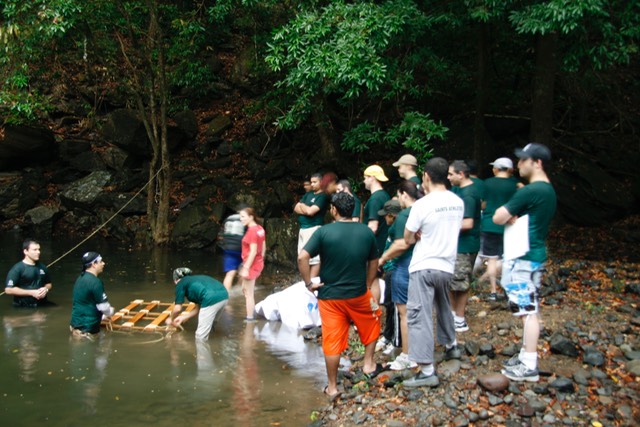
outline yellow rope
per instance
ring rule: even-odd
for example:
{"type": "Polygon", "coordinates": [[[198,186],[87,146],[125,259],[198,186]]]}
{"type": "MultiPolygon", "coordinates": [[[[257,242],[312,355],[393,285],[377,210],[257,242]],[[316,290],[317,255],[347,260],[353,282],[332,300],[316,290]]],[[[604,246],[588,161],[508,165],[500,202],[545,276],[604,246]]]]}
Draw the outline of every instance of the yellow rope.
{"type": "Polygon", "coordinates": [[[101,225],[96,229],[87,237],[71,249],[55,260],[46,267],[50,267],[68,255],[92,237],[100,230],[108,224],[112,220],[123,210],[145,189],[157,176],[164,168],[163,165],[156,173],[147,183],[126,202],[123,206],[101,225]]]}

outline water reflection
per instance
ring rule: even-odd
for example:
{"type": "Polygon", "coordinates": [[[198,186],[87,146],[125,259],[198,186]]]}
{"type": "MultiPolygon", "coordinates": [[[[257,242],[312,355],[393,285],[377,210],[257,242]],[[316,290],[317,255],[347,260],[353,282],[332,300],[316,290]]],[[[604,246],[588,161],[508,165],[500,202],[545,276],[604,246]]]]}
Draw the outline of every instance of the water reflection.
{"type": "Polygon", "coordinates": [[[70,379],[73,385],[72,392],[72,402],[79,404],[81,412],[86,415],[93,415],[97,413],[97,406],[100,395],[102,384],[107,374],[107,369],[113,341],[112,336],[104,333],[100,333],[93,339],[89,339],[85,337],[70,336],[69,340],[70,344],[70,379]]]}
{"type": "Polygon", "coordinates": [[[34,381],[37,372],[41,349],[41,345],[47,326],[47,313],[43,310],[32,311],[19,309],[13,313],[4,315],[3,319],[3,323],[5,334],[5,340],[4,344],[6,352],[12,354],[17,358],[19,378],[22,382],[28,383],[34,381]]]}

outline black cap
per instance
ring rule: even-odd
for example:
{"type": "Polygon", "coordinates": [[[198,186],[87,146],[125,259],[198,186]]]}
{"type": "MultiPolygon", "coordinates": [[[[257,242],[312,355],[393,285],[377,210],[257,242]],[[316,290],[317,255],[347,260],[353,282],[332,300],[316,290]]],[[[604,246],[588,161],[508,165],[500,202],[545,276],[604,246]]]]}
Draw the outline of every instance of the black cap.
{"type": "Polygon", "coordinates": [[[101,255],[96,252],[90,251],[85,253],[82,257],[82,262],[83,266],[87,267],[94,263],[96,260],[101,259],[101,255]]]}
{"type": "Polygon", "coordinates": [[[526,159],[543,160],[543,162],[547,162],[551,160],[551,153],[549,148],[542,144],[536,143],[528,143],[524,148],[515,150],[515,155],[520,159],[526,159]]]}
{"type": "Polygon", "coordinates": [[[393,199],[386,201],[382,209],[378,211],[378,216],[383,216],[389,214],[398,214],[402,209],[398,200],[393,199]]]}

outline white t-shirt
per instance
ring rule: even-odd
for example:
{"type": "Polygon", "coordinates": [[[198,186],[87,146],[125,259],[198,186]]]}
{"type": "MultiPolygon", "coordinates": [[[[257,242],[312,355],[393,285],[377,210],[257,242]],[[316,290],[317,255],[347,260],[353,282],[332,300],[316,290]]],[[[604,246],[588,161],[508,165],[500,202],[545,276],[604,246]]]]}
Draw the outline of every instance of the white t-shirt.
{"type": "Polygon", "coordinates": [[[412,207],[410,214],[406,223],[406,229],[412,232],[421,231],[421,236],[414,248],[409,269],[409,273],[421,270],[430,269],[453,273],[457,254],[458,235],[462,224],[464,209],[464,203],[459,197],[450,191],[435,191],[416,201],[412,207]]]}

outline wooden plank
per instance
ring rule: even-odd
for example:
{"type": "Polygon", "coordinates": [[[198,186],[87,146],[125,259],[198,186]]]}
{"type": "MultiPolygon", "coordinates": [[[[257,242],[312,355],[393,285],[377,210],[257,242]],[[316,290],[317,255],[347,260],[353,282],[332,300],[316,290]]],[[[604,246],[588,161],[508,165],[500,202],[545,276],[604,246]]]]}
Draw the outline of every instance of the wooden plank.
{"type": "Polygon", "coordinates": [[[130,320],[123,324],[122,327],[125,328],[132,327],[150,311],[158,305],[159,301],[152,301],[146,305],[144,309],[139,310],[139,312],[133,316],[130,320]]]}
{"type": "Polygon", "coordinates": [[[169,317],[172,311],[175,304],[171,303],[167,309],[166,309],[155,318],[151,323],[144,327],[144,331],[150,331],[157,330],[157,328],[161,325],[163,321],[169,317]]]}
{"type": "Polygon", "coordinates": [[[120,310],[112,316],[111,321],[112,324],[118,321],[123,315],[127,314],[136,307],[141,304],[145,302],[144,301],[140,299],[132,301],[128,306],[120,310]]]}

